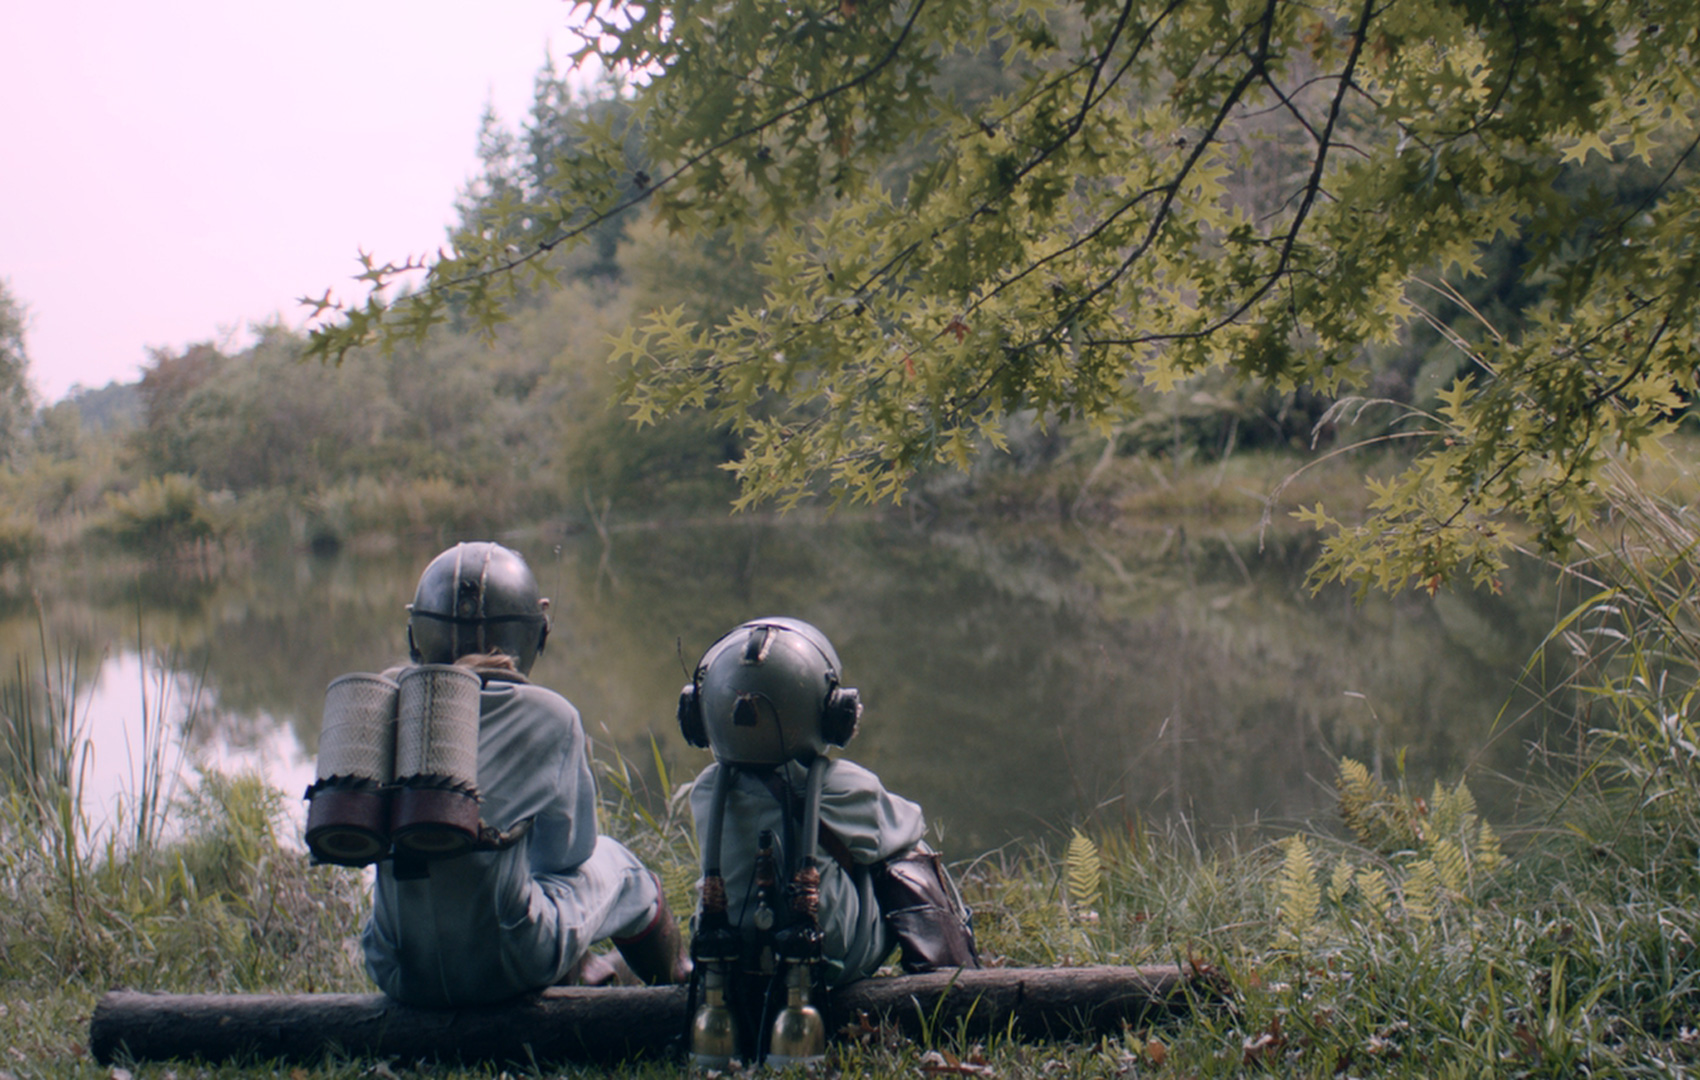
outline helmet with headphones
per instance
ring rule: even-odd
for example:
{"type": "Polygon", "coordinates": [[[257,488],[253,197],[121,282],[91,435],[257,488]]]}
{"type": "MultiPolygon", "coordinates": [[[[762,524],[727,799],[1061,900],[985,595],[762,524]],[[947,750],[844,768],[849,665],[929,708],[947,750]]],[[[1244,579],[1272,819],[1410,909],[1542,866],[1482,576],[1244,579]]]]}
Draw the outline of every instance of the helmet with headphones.
{"type": "Polygon", "coordinates": [[[409,614],[408,634],[411,659],[416,663],[451,663],[465,655],[500,651],[511,657],[522,674],[528,673],[549,634],[548,599],[542,598],[535,578],[521,554],[493,542],[463,542],[437,556],[423,571],[409,614]]]}
{"type": "Polygon", "coordinates": [[[681,692],[678,715],[682,734],[691,746],[712,748],[717,760],[733,765],[772,766],[795,760],[808,761],[832,746],[844,746],[854,736],[862,709],[857,689],[840,686],[841,664],[829,640],[812,624],[793,618],[776,617],[753,620],[740,625],[709,648],[695,669],[693,680],[681,692]]]}

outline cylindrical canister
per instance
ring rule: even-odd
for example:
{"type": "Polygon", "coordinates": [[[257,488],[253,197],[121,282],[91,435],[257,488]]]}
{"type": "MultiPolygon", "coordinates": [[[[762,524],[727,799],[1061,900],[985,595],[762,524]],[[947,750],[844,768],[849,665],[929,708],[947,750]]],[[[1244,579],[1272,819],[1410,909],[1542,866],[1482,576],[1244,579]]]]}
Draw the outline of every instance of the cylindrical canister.
{"type": "Polygon", "coordinates": [[[471,669],[454,665],[429,664],[409,668],[399,676],[395,771],[397,788],[391,807],[391,833],[397,848],[422,858],[441,858],[461,854],[478,840],[477,757],[481,680],[471,669]]]}
{"type": "Polygon", "coordinates": [[[353,673],[332,681],[327,688],[320,738],[315,782],[306,794],[309,801],[306,844],[321,862],[352,866],[364,866],[379,859],[389,847],[389,809],[386,788],[393,778],[398,683],[377,674],[353,673]]]}

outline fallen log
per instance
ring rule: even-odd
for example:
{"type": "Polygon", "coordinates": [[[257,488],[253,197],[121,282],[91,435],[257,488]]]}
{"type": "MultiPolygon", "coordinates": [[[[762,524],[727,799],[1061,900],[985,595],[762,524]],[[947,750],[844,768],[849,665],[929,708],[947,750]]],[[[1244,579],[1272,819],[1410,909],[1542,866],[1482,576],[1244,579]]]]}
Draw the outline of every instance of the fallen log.
{"type": "MultiPolygon", "coordinates": [[[[189,995],[112,991],[100,1000],[91,1019],[90,1046],[96,1061],[194,1059],[210,1062],[263,1059],[311,1062],[330,1056],[521,1064],[604,1063],[675,1051],[685,1030],[687,997],[684,987],[559,987],[497,1006],[452,1010],[411,1009],[379,994],[189,995]]],[[[1185,1013],[1197,1002],[1221,996],[1212,978],[1173,966],[1096,968],[994,968],[864,980],[832,993],[824,1016],[831,1038],[853,1038],[884,1026],[914,1039],[926,1033],[975,1038],[1007,1031],[1024,1038],[1061,1038],[1119,1030],[1125,1024],[1139,1026],[1185,1013]]]]}

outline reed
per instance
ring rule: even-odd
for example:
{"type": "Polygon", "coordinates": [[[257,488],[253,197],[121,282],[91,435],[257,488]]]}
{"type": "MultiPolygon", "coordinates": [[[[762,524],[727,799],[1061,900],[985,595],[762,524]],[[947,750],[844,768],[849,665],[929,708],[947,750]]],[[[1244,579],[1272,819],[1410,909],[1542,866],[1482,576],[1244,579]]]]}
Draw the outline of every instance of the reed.
{"type": "Polygon", "coordinates": [[[188,990],[260,990],[282,985],[320,989],[359,989],[364,981],[353,947],[368,904],[361,880],[310,869],[305,854],[279,835],[283,797],[258,777],[203,772],[185,791],[173,793],[176,768],[169,693],[149,694],[139,742],[130,746],[133,784],[111,822],[95,825],[82,804],[91,749],[80,657],[50,641],[43,628],[37,662],[20,658],[0,687],[0,1004],[0,1029],[11,1060],[0,1058],[0,1071],[25,1061],[47,1073],[79,1066],[89,1010],[100,993],[117,986],[188,990]]]}
{"type": "Polygon", "coordinates": [[[39,670],[21,655],[0,690],[0,775],[6,780],[5,826],[0,826],[0,837],[15,860],[28,856],[51,874],[71,922],[80,925],[86,906],[86,844],[90,829],[82,797],[92,748],[87,735],[87,715],[78,711],[79,654],[75,648],[49,644],[44,613],[38,607],[39,670]]]}

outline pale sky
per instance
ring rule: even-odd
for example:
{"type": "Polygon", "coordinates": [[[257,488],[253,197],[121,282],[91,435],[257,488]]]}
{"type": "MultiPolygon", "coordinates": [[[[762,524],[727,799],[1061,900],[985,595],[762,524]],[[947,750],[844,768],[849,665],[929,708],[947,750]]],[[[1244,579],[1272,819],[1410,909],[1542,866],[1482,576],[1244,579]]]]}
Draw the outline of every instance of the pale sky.
{"type": "Polygon", "coordinates": [[[487,101],[513,126],[530,108],[532,78],[551,46],[558,59],[574,45],[564,0],[298,0],[270,4],[225,0],[64,0],[31,3],[15,0],[0,19],[0,277],[29,312],[26,340],[34,383],[45,401],[58,400],[74,382],[90,387],[137,379],[148,349],[225,338],[241,346],[249,323],[279,315],[296,327],[303,319],[295,298],[332,288],[348,300],[364,295],[350,279],[361,247],[387,260],[434,251],[443,241],[455,194],[475,173],[478,120],[487,101]]]}

